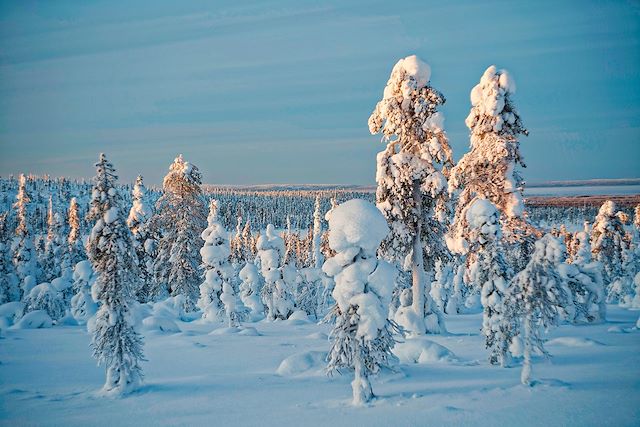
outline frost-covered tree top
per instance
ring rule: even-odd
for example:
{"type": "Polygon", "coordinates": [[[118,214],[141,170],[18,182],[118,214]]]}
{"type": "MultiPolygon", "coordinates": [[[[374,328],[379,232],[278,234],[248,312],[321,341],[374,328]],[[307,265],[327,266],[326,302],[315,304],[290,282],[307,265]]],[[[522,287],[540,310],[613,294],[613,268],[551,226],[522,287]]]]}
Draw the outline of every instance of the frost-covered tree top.
{"type": "Polygon", "coordinates": [[[69,208],[68,219],[69,227],[68,244],[75,244],[79,240],[80,236],[80,231],[81,221],[79,213],[79,209],[77,201],[75,197],[72,197],[70,203],[69,208]]]}
{"type": "Polygon", "coordinates": [[[525,167],[520,151],[518,138],[520,134],[529,134],[522,124],[511,98],[515,91],[515,83],[507,70],[498,70],[492,65],[484,72],[479,84],[472,89],[470,98],[472,107],[466,122],[470,132],[470,151],[466,153],[452,170],[449,179],[449,192],[454,193],[459,192],[455,216],[448,241],[451,250],[464,255],[466,249],[460,240],[465,232],[465,211],[470,203],[477,197],[484,198],[492,202],[501,213],[507,237],[511,237],[512,231],[526,229],[527,225],[524,221],[524,204],[522,194],[523,180],[515,167],[525,167]]]}
{"type": "Polygon", "coordinates": [[[113,166],[106,158],[105,153],[100,153],[99,160],[95,165],[96,169],[96,175],[93,179],[94,187],[93,187],[88,220],[99,220],[110,208],[119,209],[120,197],[116,188],[117,175],[113,166]]]}
{"type": "Polygon", "coordinates": [[[489,201],[485,199],[476,199],[466,211],[466,219],[471,229],[469,238],[470,242],[475,242],[482,246],[500,237],[501,231],[499,220],[499,213],[495,206],[489,201]]]}
{"type": "Polygon", "coordinates": [[[179,195],[185,192],[190,193],[194,191],[201,192],[200,187],[202,183],[201,176],[198,167],[191,163],[184,160],[181,154],[176,157],[163,181],[163,189],[179,195]]]}
{"type": "Polygon", "coordinates": [[[148,221],[152,214],[152,211],[146,200],[146,188],[144,185],[143,178],[140,174],[136,180],[136,182],[132,191],[132,195],[133,203],[128,216],[127,223],[128,226],[134,233],[138,226],[148,221]]]}
{"type": "MultiPolygon", "coordinates": [[[[401,259],[409,252],[423,216],[429,221],[444,220],[448,169],[452,163],[451,151],[444,127],[444,116],[437,110],[445,101],[444,96],[429,85],[430,67],[414,55],[402,59],[394,66],[383,93],[383,98],[379,101],[369,119],[369,128],[372,134],[383,133],[382,141],[387,144],[386,149],[378,154],[376,180],[378,185],[376,197],[378,206],[391,226],[391,234],[383,246],[383,252],[393,258],[401,259]]],[[[434,222],[428,227],[423,227],[422,233],[438,227],[434,222]]],[[[433,255],[425,251],[425,256],[433,255]]]]}

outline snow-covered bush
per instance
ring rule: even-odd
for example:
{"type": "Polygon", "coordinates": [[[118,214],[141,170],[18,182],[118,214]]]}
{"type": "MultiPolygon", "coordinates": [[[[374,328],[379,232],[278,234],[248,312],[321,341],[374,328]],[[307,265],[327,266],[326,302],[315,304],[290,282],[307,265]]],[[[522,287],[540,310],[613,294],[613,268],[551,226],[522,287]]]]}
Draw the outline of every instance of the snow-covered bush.
{"type": "Polygon", "coordinates": [[[95,279],[91,265],[88,259],[77,263],[74,269],[73,276],[73,289],[75,293],[71,300],[71,313],[75,320],[80,324],[84,324],[97,312],[97,305],[91,295],[91,288],[95,279]]]}
{"type": "Polygon", "coordinates": [[[330,336],[332,344],[329,354],[327,368],[329,372],[342,368],[355,369],[355,377],[352,383],[354,404],[362,404],[368,402],[373,396],[369,376],[378,372],[380,367],[388,365],[396,358],[391,352],[394,344],[392,333],[395,327],[387,318],[387,309],[393,288],[396,272],[395,268],[385,261],[376,259],[376,250],[389,231],[385,219],[377,209],[367,201],[354,199],[337,206],[331,213],[329,219],[329,244],[337,254],[323,264],[323,272],[335,279],[333,294],[336,304],[329,316],[335,323],[330,336]]]}
{"type": "Polygon", "coordinates": [[[87,254],[97,277],[92,286],[91,291],[92,298],[100,303],[100,308],[91,320],[88,328],[92,336],[91,345],[93,353],[99,364],[106,367],[106,381],[102,391],[109,394],[121,394],[135,389],[143,378],[140,363],[144,359],[142,338],[134,328],[134,317],[130,305],[135,302],[134,294],[138,284],[137,259],[130,232],[126,225],[122,212],[120,196],[115,187],[116,179],[115,170],[104,154],[100,154],[91,202],[90,219],[95,221],[87,245],[87,254]]]}
{"type": "Polygon", "coordinates": [[[25,307],[25,312],[29,312],[41,310],[47,313],[50,318],[55,321],[62,318],[65,313],[65,304],[58,291],[49,283],[44,282],[34,287],[24,299],[25,307]]]}
{"type": "Polygon", "coordinates": [[[289,285],[285,280],[283,272],[283,262],[285,251],[285,247],[283,239],[277,235],[273,226],[269,224],[266,229],[259,237],[256,246],[258,251],[257,258],[259,260],[261,273],[264,279],[264,285],[261,290],[261,297],[267,311],[266,316],[268,320],[283,319],[287,319],[294,310],[294,302],[289,285]]]}
{"type": "MultiPolygon", "coordinates": [[[[444,128],[444,116],[437,110],[445,101],[445,97],[429,84],[431,71],[428,65],[413,55],[398,61],[392,71],[383,93],[383,98],[379,101],[369,119],[369,128],[372,134],[383,133],[382,141],[387,144],[386,149],[378,154],[376,178],[377,183],[376,204],[390,225],[390,233],[381,245],[381,252],[385,258],[399,263],[401,267],[412,270],[413,307],[418,317],[428,316],[439,311],[429,292],[431,278],[425,278],[425,271],[432,272],[437,259],[447,259],[449,255],[443,240],[447,215],[447,181],[448,169],[452,163],[451,149],[444,128]]],[[[437,316],[440,321],[433,329],[417,324],[419,328],[415,333],[439,333],[446,330],[441,316],[437,316]]]]}
{"type": "Polygon", "coordinates": [[[10,249],[11,245],[11,239],[8,224],[8,212],[0,213],[0,305],[20,299],[20,291],[18,285],[18,279],[15,273],[14,267],[11,261],[10,249]]]}
{"type": "Polygon", "coordinates": [[[239,271],[239,276],[242,281],[240,288],[240,295],[242,302],[250,311],[250,315],[252,319],[256,320],[264,315],[264,306],[260,297],[261,282],[258,270],[253,262],[247,262],[243,268],[239,271]]]}
{"type": "Polygon", "coordinates": [[[564,260],[565,256],[563,244],[548,233],[535,243],[535,249],[529,262],[525,268],[514,277],[510,285],[506,303],[509,310],[510,319],[514,321],[524,329],[524,359],[521,380],[524,385],[531,385],[532,352],[537,350],[546,355],[548,354],[544,348],[541,332],[557,325],[561,311],[568,311],[571,304],[571,296],[562,276],[558,271],[558,265],[564,260]]]}

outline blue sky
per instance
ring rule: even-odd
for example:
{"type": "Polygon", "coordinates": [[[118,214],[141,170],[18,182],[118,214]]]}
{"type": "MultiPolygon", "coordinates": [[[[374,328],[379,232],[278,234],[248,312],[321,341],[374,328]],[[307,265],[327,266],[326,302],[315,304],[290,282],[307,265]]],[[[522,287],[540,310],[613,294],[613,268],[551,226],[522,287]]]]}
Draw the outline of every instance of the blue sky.
{"type": "Polygon", "coordinates": [[[378,136],[370,136],[366,120],[381,95],[392,66],[399,58],[415,53],[432,67],[432,84],[446,95],[446,125],[456,160],[468,149],[468,133],[463,121],[469,111],[469,92],[489,64],[510,70],[518,85],[515,102],[531,135],[521,141],[528,168],[523,173],[528,181],[572,179],[640,177],[640,3],[628,1],[405,1],[169,1],[22,1],[0,1],[0,175],[23,172],[92,177],[98,152],[105,151],[126,182],[141,172],[149,182],[158,184],[177,152],[201,167],[205,182],[229,184],[268,183],[315,183],[374,184],[376,152],[382,149],[378,136]]]}

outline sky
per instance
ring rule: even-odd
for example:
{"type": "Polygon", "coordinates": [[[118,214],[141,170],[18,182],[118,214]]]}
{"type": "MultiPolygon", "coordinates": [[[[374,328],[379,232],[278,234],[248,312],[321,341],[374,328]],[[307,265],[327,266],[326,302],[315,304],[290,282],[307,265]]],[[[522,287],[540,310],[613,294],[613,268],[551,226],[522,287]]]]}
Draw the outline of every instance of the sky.
{"type": "Polygon", "coordinates": [[[126,183],[141,172],[149,184],[159,184],[173,158],[179,153],[202,169],[204,182],[223,184],[308,183],[374,185],[376,154],[383,149],[379,135],[369,135],[367,121],[397,60],[414,53],[432,66],[431,84],[445,95],[445,123],[456,160],[469,148],[468,130],[463,123],[470,109],[469,92],[490,64],[509,70],[519,87],[513,99],[531,136],[522,138],[522,149],[527,167],[522,173],[527,181],[640,177],[640,1],[403,1],[212,1],[64,1],[0,1],[0,175],[30,173],[77,177],[92,177],[98,153],[105,152],[126,183]]]}

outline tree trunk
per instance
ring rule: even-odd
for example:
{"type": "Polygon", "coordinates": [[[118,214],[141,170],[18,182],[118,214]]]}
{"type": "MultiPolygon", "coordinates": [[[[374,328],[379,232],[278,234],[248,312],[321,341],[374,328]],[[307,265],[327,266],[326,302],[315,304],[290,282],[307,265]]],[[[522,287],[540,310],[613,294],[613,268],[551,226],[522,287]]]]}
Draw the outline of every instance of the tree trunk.
{"type": "MultiPolygon", "coordinates": [[[[412,283],[413,305],[413,309],[420,319],[424,319],[424,302],[423,265],[423,253],[421,241],[422,214],[421,207],[421,194],[418,180],[414,181],[413,196],[416,205],[418,221],[416,232],[413,242],[412,261],[412,283]]],[[[425,333],[425,328],[423,324],[420,331],[410,331],[416,334],[421,335],[425,333]]]]}
{"type": "Polygon", "coordinates": [[[363,371],[362,362],[359,355],[355,359],[355,372],[354,379],[352,383],[353,397],[353,404],[358,406],[365,404],[370,401],[373,396],[371,385],[366,375],[363,371]]]}
{"type": "Polygon", "coordinates": [[[521,374],[521,380],[522,384],[527,385],[531,385],[531,369],[532,371],[531,356],[532,347],[531,338],[531,319],[530,315],[526,315],[524,325],[524,355],[523,368],[521,374]]]}

